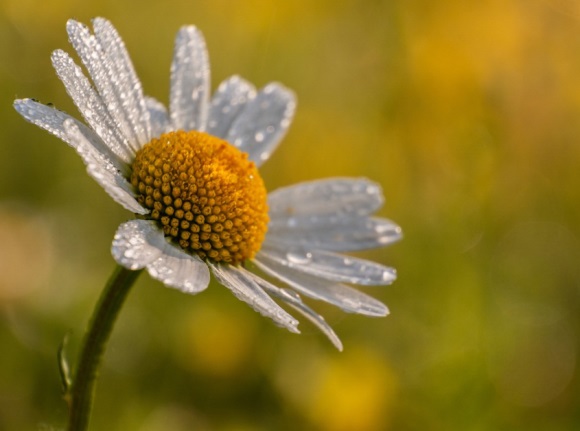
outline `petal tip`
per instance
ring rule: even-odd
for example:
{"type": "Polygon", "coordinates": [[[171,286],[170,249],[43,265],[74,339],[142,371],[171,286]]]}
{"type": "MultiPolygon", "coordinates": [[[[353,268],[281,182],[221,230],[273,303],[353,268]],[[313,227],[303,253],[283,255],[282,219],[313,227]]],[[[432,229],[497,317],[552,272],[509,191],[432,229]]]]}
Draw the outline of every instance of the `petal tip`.
{"type": "Polygon", "coordinates": [[[178,34],[181,35],[185,34],[191,37],[199,36],[203,35],[202,34],[198,27],[194,25],[185,25],[179,28],[178,34]]]}

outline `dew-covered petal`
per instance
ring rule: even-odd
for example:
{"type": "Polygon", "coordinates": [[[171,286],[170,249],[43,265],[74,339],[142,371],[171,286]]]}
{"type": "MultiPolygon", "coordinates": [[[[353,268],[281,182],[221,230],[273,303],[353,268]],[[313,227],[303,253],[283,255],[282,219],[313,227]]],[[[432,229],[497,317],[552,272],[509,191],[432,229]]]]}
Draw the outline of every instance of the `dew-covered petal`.
{"type": "Polygon", "coordinates": [[[65,142],[79,153],[87,165],[90,163],[83,156],[90,153],[91,163],[96,160],[100,162],[105,169],[117,174],[122,178],[122,174],[129,171],[129,166],[118,158],[107,146],[95,132],[82,123],[67,114],[52,107],[44,105],[32,99],[17,99],[14,103],[15,109],[28,121],[46,130],[65,142]]]}
{"type": "Polygon", "coordinates": [[[105,51],[107,58],[106,63],[109,65],[112,76],[115,80],[125,110],[131,125],[137,136],[139,142],[142,146],[151,140],[151,132],[149,116],[149,112],[146,106],[141,83],[137,75],[124,43],[114,26],[108,20],[101,18],[95,18],[93,21],[95,36],[105,51]]]}
{"type": "Polygon", "coordinates": [[[192,130],[199,130],[204,131],[206,126],[209,104],[210,80],[210,71],[209,60],[205,42],[202,34],[195,26],[187,26],[181,28],[176,37],[173,60],[171,67],[170,116],[173,128],[187,131],[192,130]]]}
{"type": "Polygon", "coordinates": [[[363,285],[389,285],[396,279],[396,270],[371,261],[320,250],[280,249],[262,247],[262,254],[282,265],[295,270],[332,281],[363,285]]]}
{"type": "Polygon", "coordinates": [[[152,277],[160,281],[169,287],[175,288],[186,293],[194,294],[206,289],[209,284],[210,278],[210,273],[207,264],[196,255],[191,255],[186,253],[177,247],[164,240],[162,246],[162,254],[155,260],[145,266],[152,277]]]}
{"type": "Polygon", "coordinates": [[[24,99],[14,101],[15,109],[28,121],[50,132],[74,148],[81,157],[87,167],[87,171],[105,190],[115,201],[133,213],[144,214],[149,213],[134,199],[132,188],[125,178],[124,173],[128,172],[128,166],[115,157],[109,149],[93,131],[83,124],[66,114],[51,107],[43,105],[31,99],[24,99]]]}
{"type": "Polygon", "coordinates": [[[324,301],[337,306],[347,312],[351,312],[371,316],[384,316],[388,314],[388,308],[381,302],[353,288],[342,284],[330,282],[326,280],[306,274],[284,266],[276,262],[259,251],[254,260],[255,264],[263,271],[269,275],[278,279],[300,293],[315,299],[324,301]]]}
{"type": "Polygon", "coordinates": [[[129,269],[134,270],[145,268],[147,265],[156,260],[161,256],[166,241],[162,233],[153,221],[135,219],[121,224],[115,233],[111,249],[112,255],[117,263],[129,269]]]}
{"type": "Polygon", "coordinates": [[[65,142],[70,146],[76,149],[78,144],[66,131],[64,127],[65,121],[70,121],[75,123],[85,136],[91,136],[90,142],[95,148],[99,152],[113,164],[121,170],[127,169],[127,165],[119,160],[93,131],[83,124],[69,115],[53,107],[42,104],[32,99],[18,99],[14,101],[14,107],[18,113],[31,123],[49,132],[65,142]]]}
{"type": "MultiPolygon", "coordinates": [[[[65,142],[75,149],[77,145],[76,142],[72,141],[64,129],[64,122],[67,120],[78,121],[69,115],[50,106],[44,105],[32,99],[19,99],[15,100],[13,105],[16,111],[21,115],[29,122],[49,132],[65,142]]],[[[102,143],[102,151],[106,153],[106,146],[102,143]]]]}
{"type": "Polygon", "coordinates": [[[126,69],[130,66],[116,64],[117,61],[124,61],[122,57],[110,47],[111,52],[107,52],[96,37],[92,35],[87,27],[80,23],[70,19],[67,23],[69,39],[89,73],[110,114],[118,125],[123,135],[127,140],[133,151],[137,151],[142,145],[148,141],[143,139],[147,134],[147,122],[142,123],[140,119],[143,114],[144,102],[142,95],[140,101],[135,101],[134,92],[142,93],[140,83],[133,83],[125,73],[119,73],[120,68],[126,69]],[[137,85],[137,90],[133,87],[137,85]]]}
{"type": "Polygon", "coordinates": [[[297,293],[293,291],[277,287],[267,281],[256,275],[248,272],[257,284],[269,294],[281,300],[299,312],[304,316],[323,332],[329,339],[332,343],[339,351],[343,351],[343,345],[339,338],[330,326],[325,320],[324,317],[317,313],[305,304],[297,293]]]}
{"type": "Polygon", "coordinates": [[[165,239],[163,234],[154,221],[144,220],[132,220],[121,225],[118,229],[113,240],[112,253],[115,260],[121,265],[133,270],[146,268],[151,276],[169,287],[173,287],[186,293],[196,293],[205,289],[209,285],[210,274],[206,264],[197,256],[188,255],[171,244],[165,239]]]}
{"type": "Polygon", "coordinates": [[[142,206],[135,200],[133,189],[131,185],[122,174],[103,154],[96,150],[94,145],[90,139],[96,137],[91,130],[87,128],[81,129],[78,122],[68,119],[63,124],[64,129],[69,138],[76,143],[76,150],[83,160],[87,168],[87,173],[101,185],[111,198],[128,210],[137,214],[146,214],[150,211],[142,206]],[[86,134],[83,132],[91,132],[86,134]]]}
{"type": "Polygon", "coordinates": [[[235,119],[227,135],[226,140],[248,154],[250,159],[259,166],[269,158],[286,132],[293,118],[296,106],[296,99],[294,93],[290,90],[278,83],[270,83],[258,92],[255,98],[247,103],[240,115],[235,119]]]}
{"type": "Polygon", "coordinates": [[[287,225],[270,224],[264,244],[280,249],[297,248],[307,250],[315,249],[341,252],[363,250],[386,246],[401,239],[402,235],[401,228],[390,220],[381,218],[352,217],[344,216],[330,216],[326,217],[311,217],[295,218],[287,225]]]}
{"type": "Polygon", "coordinates": [[[85,120],[98,135],[113,153],[125,163],[131,163],[133,156],[133,152],[114,120],[109,113],[107,108],[102,99],[92,86],[78,65],[76,65],[70,56],[62,50],[55,50],[51,57],[53,66],[57,74],[64,85],[68,93],[79,110],[85,120]]]}
{"type": "Polygon", "coordinates": [[[224,139],[227,138],[232,124],[242,111],[246,104],[256,96],[256,91],[253,85],[238,76],[232,76],[220,84],[211,101],[207,127],[207,132],[214,136],[224,139]]]}
{"type": "Polygon", "coordinates": [[[297,326],[299,322],[290,315],[271,299],[257,283],[248,272],[230,265],[208,263],[211,267],[212,271],[220,283],[231,290],[237,298],[247,303],[256,311],[266,317],[270,318],[278,325],[285,328],[294,333],[299,333],[297,326]]]}
{"type": "Polygon", "coordinates": [[[152,138],[158,137],[162,134],[170,131],[170,124],[168,115],[167,110],[163,104],[150,96],[145,98],[147,108],[149,111],[151,123],[151,128],[152,138]]]}
{"type": "Polygon", "coordinates": [[[293,217],[310,216],[316,216],[321,217],[329,215],[353,215],[362,216],[372,214],[382,206],[384,202],[383,194],[380,185],[365,178],[332,178],[328,179],[305,182],[275,190],[268,195],[269,214],[273,221],[283,223],[289,223],[293,217]]]}

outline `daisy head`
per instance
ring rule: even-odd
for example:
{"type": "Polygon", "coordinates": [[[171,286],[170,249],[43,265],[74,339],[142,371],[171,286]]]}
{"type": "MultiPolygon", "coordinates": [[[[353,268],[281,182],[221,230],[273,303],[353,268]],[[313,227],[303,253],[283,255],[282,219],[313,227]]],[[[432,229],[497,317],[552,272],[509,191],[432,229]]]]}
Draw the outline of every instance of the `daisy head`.
{"type": "Polygon", "coordinates": [[[384,304],[348,285],[387,285],[395,280],[395,269],[339,253],[382,247],[401,238],[401,229],[389,220],[372,216],[383,204],[382,192],[377,184],[365,179],[335,178],[298,184],[268,193],[258,169],[271,155],[291,123],[296,105],[294,93],[278,83],[271,83],[259,90],[237,75],[225,80],[210,98],[209,59],[202,34],[193,26],[182,27],[177,34],[170,76],[169,109],[153,98],[145,96],[122,39],[109,21],[96,17],[92,30],[72,19],[66,24],[69,38],[91,80],[66,52],[57,49],[52,55],[53,66],[83,118],[84,123],[54,108],[30,99],[15,100],[14,107],[25,119],[55,135],[75,149],[87,167],[87,171],[115,201],[134,214],[135,218],[120,225],[114,237],[112,248],[113,257],[120,265],[133,270],[146,268],[150,275],[167,286],[189,293],[198,293],[208,286],[211,272],[219,282],[256,310],[292,332],[298,332],[298,321],[278,305],[274,298],[303,314],[326,334],[338,349],[343,345],[325,320],[302,301],[301,295],[331,303],[346,311],[372,316],[385,316],[389,312],[384,304]]]}

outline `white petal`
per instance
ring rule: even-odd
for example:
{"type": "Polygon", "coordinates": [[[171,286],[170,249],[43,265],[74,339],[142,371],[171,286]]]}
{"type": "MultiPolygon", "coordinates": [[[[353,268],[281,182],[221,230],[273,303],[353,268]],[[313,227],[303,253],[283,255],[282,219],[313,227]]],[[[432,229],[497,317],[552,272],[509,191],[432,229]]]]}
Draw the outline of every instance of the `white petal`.
{"type": "Polygon", "coordinates": [[[151,140],[151,131],[149,119],[149,113],[146,107],[141,83],[137,76],[135,70],[124,43],[114,26],[108,20],[101,18],[94,18],[93,23],[96,38],[100,43],[104,50],[107,56],[106,64],[110,66],[111,73],[118,90],[121,97],[122,103],[130,123],[137,136],[138,142],[143,145],[151,140]]]}
{"type": "Polygon", "coordinates": [[[209,263],[214,274],[220,283],[231,290],[237,298],[249,304],[253,309],[266,317],[270,318],[277,324],[295,333],[299,333],[297,326],[299,322],[286,312],[267,295],[247,272],[230,265],[225,265],[209,263]]]}
{"type": "Polygon", "coordinates": [[[261,250],[262,254],[282,265],[311,275],[333,281],[364,285],[389,285],[396,279],[396,272],[393,268],[387,267],[371,261],[319,250],[308,251],[297,249],[280,249],[268,248],[264,246],[261,250]]]}
{"type": "Polygon", "coordinates": [[[235,119],[227,136],[226,140],[248,154],[250,159],[259,166],[269,158],[286,132],[293,118],[296,105],[296,99],[293,92],[280,84],[276,83],[271,83],[258,92],[257,96],[246,105],[240,115],[235,119]]]}
{"type": "MultiPolygon", "coordinates": [[[[109,149],[91,129],[69,115],[50,106],[44,105],[32,99],[18,99],[14,101],[14,108],[28,121],[46,130],[76,149],[78,144],[72,139],[65,130],[64,124],[67,120],[75,123],[86,136],[93,135],[90,141],[94,145],[96,150],[103,154],[104,158],[112,154],[109,149]]],[[[123,169],[128,168],[125,163],[118,162],[118,157],[109,157],[111,163],[123,169]]]]}
{"type": "Polygon", "coordinates": [[[31,99],[19,99],[14,102],[15,109],[28,121],[46,130],[60,139],[79,152],[79,145],[84,145],[89,144],[104,162],[107,166],[111,166],[120,173],[125,174],[129,172],[129,166],[118,158],[102,141],[96,133],[83,124],[67,114],[52,107],[41,104],[31,99]],[[82,138],[79,142],[76,133],[72,135],[64,126],[67,122],[76,126],[82,138]]]}
{"type": "Polygon", "coordinates": [[[378,218],[336,216],[314,217],[293,218],[288,225],[270,224],[264,244],[280,249],[299,248],[306,250],[352,251],[369,249],[386,246],[400,240],[403,234],[400,227],[388,219],[378,218]]]}
{"type": "Polygon", "coordinates": [[[263,271],[271,276],[277,278],[299,292],[307,296],[330,303],[339,307],[345,311],[371,316],[384,316],[388,314],[388,309],[383,303],[357,290],[345,285],[334,283],[293,270],[277,263],[259,252],[254,261],[257,266],[263,271]]]}
{"type": "Polygon", "coordinates": [[[355,215],[361,216],[372,214],[383,205],[384,199],[380,185],[364,178],[331,178],[327,179],[305,182],[275,190],[268,195],[269,214],[271,218],[282,223],[296,216],[355,215]]]}
{"type": "Polygon", "coordinates": [[[339,338],[322,316],[303,303],[299,295],[293,291],[277,287],[256,275],[248,272],[256,283],[269,294],[274,296],[280,299],[302,314],[323,332],[329,339],[332,343],[339,351],[343,351],[343,345],[339,338]]]}
{"type": "Polygon", "coordinates": [[[85,120],[100,137],[110,150],[126,163],[130,163],[133,159],[134,153],[120,131],[118,126],[109,113],[102,99],[93,88],[89,81],[84,75],[80,67],[75,64],[68,54],[61,50],[57,50],[53,52],[51,59],[58,76],[63,83],[68,93],[79,110],[85,120]]]}
{"type": "Polygon", "coordinates": [[[206,264],[199,257],[189,255],[167,242],[162,232],[153,221],[141,220],[132,220],[121,225],[118,229],[113,240],[112,251],[113,256],[118,263],[132,270],[140,269],[146,267],[151,276],[169,286],[187,293],[196,293],[205,289],[209,285],[210,274],[206,264]]]}
{"type": "Polygon", "coordinates": [[[119,160],[92,130],[67,114],[29,99],[14,101],[15,108],[25,119],[57,136],[76,150],[87,167],[87,171],[105,190],[115,201],[133,213],[144,214],[150,212],[141,206],[134,198],[132,186],[127,182],[125,176],[129,171],[129,166],[119,160]]]}
{"type": "Polygon", "coordinates": [[[167,111],[165,107],[162,103],[151,97],[146,97],[145,99],[147,107],[149,111],[151,123],[152,132],[152,138],[156,138],[170,130],[170,124],[168,115],[167,111]]]}
{"type": "Polygon", "coordinates": [[[153,221],[141,220],[131,220],[120,225],[115,234],[111,248],[112,254],[117,263],[129,269],[134,270],[141,269],[159,258],[163,252],[163,248],[166,241],[163,234],[153,221]]]}
{"type": "Polygon", "coordinates": [[[207,127],[207,132],[214,136],[224,139],[226,139],[234,120],[239,116],[246,104],[256,96],[256,91],[253,85],[238,76],[232,76],[220,84],[211,101],[207,127]]]}
{"type": "Polygon", "coordinates": [[[92,135],[86,136],[75,121],[69,119],[65,121],[63,125],[66,132],[72,141],[77,142],[76,150],[83,160],[87,167],[87,171],[91,177],[97,181],[112,198],[126,209],[137,214],[147,214],[149,210],[141,206],[134,197],[133,188],[119,170],[114,167],[102,154],[97,151],[90,141],[92,135]]]}
{"type": "Polygon", "coordinates": [[[137,151],[144,143],[140,135],[145,125],[135,123],[140,111],[140,107],[135,105],[129,95],[131,83],[127,81],[127,76],[116,74],[117,66],[112,63],[104,49],[95,36],[91,35],[87,26],[70,19],[67,23],[69,39],[89,73],[110,114],[119,126],[122,133],[129,143],[133,151],[137,151]]]}
{"type": "Polygon", "coordinates": [[[188,26],[180,29],[176,37],[173,61],[171,67],[170,116],[173,128],[187,131],[192,130],[205,130],[207,119],[209,103],[210,79],[210,71],[208,54],[203,36],[199,30],[193,26],[188,26]]]}
{"type": "Polygon", "coordinates": [[[169,287],[175,288],[183,292],[193,294],[197,293],[207,288],[210,280],[210,273],[207,264],[196,255],[191,255],[186,253],[176,246],[175,246],[164,240],[161,256],[156,260],[147,265],[147,270],[152,277],[160,281],[169,287]]]}
{"type": "Polygon", "coordinates": [[[63,123],[68,119],[76,121],[74,118],[65,113],[54,108],[42,104],[32,99],[16,99],[13,105],[17,112],[21,115],[28,121],[46,130],[60,139],[64,141],[75,149],[76,142],[70,142],[70,138],[64,130],[63,123]]]}

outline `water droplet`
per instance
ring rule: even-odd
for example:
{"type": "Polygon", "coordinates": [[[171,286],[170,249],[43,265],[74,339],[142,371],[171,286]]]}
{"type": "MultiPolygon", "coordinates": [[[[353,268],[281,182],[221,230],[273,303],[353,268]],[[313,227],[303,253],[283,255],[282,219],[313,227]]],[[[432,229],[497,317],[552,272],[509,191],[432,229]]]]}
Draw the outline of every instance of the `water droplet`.
{"type": "Polygon", "coordinates": [[[386,270],[385,269],[382,275],[382,281],[392,283],[397,277],[396,269],[390,268],[386,270]]]}
{"type": "Polygon", "coordinates": [[[301,302],[301,298],[300,298],[299,294],[289,289],[287,289],[281,288],[280,290],[284,292],[284,294],[288,295],[288,296],[292,297],[296,300],[301,302]]]}
{"type": "Polygon", "coordinates": [[[257,132],[254,137],[256,142],[263,142],[265,138],[265,136],[263,132],[257,132]]]}
{"type": "Polygon", "coordinates": [[[312,260],[312,254],[310,253],[298,252],[287,252],[286,257],[290,263],[301,265],[305,265],[310,263],[312,260]]]}
{"type": "Polygon", "coordinates": [[[286,224],[289,227],[295,227],[297,224],[297,222],[295,218],[293,217],[287,219],[286,224]]]}

